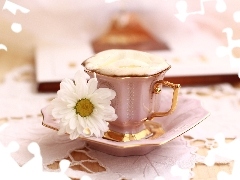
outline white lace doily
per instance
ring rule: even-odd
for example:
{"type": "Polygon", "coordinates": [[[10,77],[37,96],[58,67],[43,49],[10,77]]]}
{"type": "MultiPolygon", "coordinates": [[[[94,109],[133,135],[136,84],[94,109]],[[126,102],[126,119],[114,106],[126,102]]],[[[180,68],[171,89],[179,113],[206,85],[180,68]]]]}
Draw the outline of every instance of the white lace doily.
{"type": "Polygon", "coordinates": [[[231,85],[226,83],[227,84],[218,84],[209,86],[205,86],[187,87],[181,89],[181,93],[193,98],[198,99],[202,102],[203,107],[208,110],[212,114],[208,118],[196,127],[185,134],[197,139],[201,139],[203,140],[207,138],[213,138],[218,133],[223,133],[226,138],[235,138],[240,136],[240,130],[239,132],[240,124],[240,89],[235,88],[231,85]]]}
{"type": "MultiPolygon", "coordinates": [[[[85,143],[79,139],[78,140],[70,141],[67,135],[65,136],[58,136],[56,132],[41,125],[41,119],[38,117],[34,117],[17,121],[16,120],[10,121],[8,127],[1,133],[0,140],[6,146],[12,141],[17,141],[20,145],[20,150],[13,154],[14,159],[20,164],[24,164],[34,156],[28,152],[27,147],[33,141],[38,143],[41,149],[41,153],[43,158],[44,167],[48,170],[52,170],[47,166],[55,161],[70,157],[73,150],[84,152],[88,158],[87,160],[78,160],[71,158],[72,166],[81,165],[89,171],[92,179],[104,179],[107,177],[110,179],[153,179],[157,176],[171,177],[172,180],[173,178],[170,172],[171,166],[177,165],[183,169],[190,169],[195,166],[196,156],[195,154],[196,148],[189,147],[186,140],[181,137],[174,140],[154,150],[146,155],[142,156],[116,157],[97,151],[88,148],[84,150],[85,143]],[[82,164],[86,161],[90,162],[94,161],[104,168],[104,171],[96,173],[82,164]]],[[[69,169],[68,176],[78,178],[87,173],[82,171],[76,171],[69,169]]]]}

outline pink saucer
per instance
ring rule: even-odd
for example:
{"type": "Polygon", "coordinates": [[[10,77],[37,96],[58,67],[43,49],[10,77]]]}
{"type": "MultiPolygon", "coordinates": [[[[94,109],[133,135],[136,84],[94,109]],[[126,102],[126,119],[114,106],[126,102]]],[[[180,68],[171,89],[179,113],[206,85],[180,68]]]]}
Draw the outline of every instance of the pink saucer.
{"type": "MultiPolygon", "coordinates": [[[[119,156],[139,155],[143,155],[148,153],[157,147],[162,145],[170,141],[186,132],[197,125],[209,116],[210,113],[202,107],[200,101],[186,97],[180,96],[178,102],[177,108],[171,115],[159,118],[155,118],[153,121],[158,123],[161,125],[165,132],[164,134],[156,139],[145,139],[133,141],[125,142],[118,142],[105,139],[101,138],[91,137],[90,138],[78,137],[85,141],[86,141],[89,146],[94,149],[104,152],[108,154],[119,156]]],[[[58,121],[54,121],[52,116],[49,114],[47,114],[46,107],[42,109],[42,113],[44,117],[43,121],[43,125],[54,130],[58,130],[59,126],[57,122],[58,121]]],[[[169,98],[165,98],[166,100],[169,98]]]]}

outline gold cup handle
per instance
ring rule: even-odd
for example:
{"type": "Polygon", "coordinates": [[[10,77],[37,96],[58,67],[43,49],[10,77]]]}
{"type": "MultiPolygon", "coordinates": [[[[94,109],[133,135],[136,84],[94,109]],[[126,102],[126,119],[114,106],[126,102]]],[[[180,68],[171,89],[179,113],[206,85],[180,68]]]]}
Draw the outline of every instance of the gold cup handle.
{"type": "Polygon", "coordinates": [[[161,85],[163,85],[169,87],[173,89],[173,95],[171,108],[166,112],[155,112],[151,113],[149,117],[148,116],[148,120],[152,120],[155,117],[159,117],[166,116],[172,113],[175,109],[177,105],[178,97],[178,93],[181,86],[179,85],[181,84],[174,84],[170,82],[162,80],[160,80],[156,82],[155,83],[153,87],[153,93],[155,94],[159,94],[161,91],[161,85]]]}

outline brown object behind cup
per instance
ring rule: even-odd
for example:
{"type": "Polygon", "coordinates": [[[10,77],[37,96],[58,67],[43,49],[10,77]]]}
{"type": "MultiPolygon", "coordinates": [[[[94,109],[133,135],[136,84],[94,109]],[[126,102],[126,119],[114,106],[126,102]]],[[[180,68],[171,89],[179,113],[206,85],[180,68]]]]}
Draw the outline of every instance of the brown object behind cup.
{"type": "Polygon", "coordinates": [[[95,53],[110,49],[131,49],[143,51],[158,50],[168,50],[169,48],[166,43],[161,40],[158,40],[149,33],[141,24],[138,18],[135,14],[131,13],[122,13],[116,17],[112,20],[110,28],[107,32],[96,39],[92,41],[92,46],[94,50],[95,53]]]}

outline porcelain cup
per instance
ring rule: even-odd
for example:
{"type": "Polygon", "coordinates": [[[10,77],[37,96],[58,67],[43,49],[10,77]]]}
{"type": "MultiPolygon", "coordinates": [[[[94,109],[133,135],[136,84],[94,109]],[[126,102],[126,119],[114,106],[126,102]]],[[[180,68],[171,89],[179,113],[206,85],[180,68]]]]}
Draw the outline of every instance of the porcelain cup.
{"type": "MultiPolygon", "coordinates": [[[[83,63],[87,72],[92,78],[94,73],[95,73],[98,80],[99,87],[103,87],[113,89],[116,93],[116,97],[112,101],[111,105],[115,108],[115,111],[118,117],[116,121],[109,122],[109,130],[118,134],[128,135],[128,136],[132,134],[135,135],[141,132],[146,128],[143,122],[149,121],[156,117],[160,117],[169,115],[175,110],[177,103],[178,93],[180,86],[179,84],[174,84],[170,82],[164,80],[165,73],[170,69],[170,65],[165,69],[155,74],[142,76],[135,75],[127,76],[122,75],[120,76],[115,75],[103,74],[86,68],[85,64],[83,63]],[[161,103],[161,97],[162,95],[161,91],[163,86],[169,87],[173,89],[173,95],[171,100],[172,104],[166,112],[160,112],[160,107],[165,105],[161,103]]],[[[114,137],[116,141],[117,138],[114,134],[114,137]]]]}
{"type": "MultiPolygon", "coordinates": [[[[106,87],[112,89],[116,92],[116,97],[112,100],[112,104],[118,117],[116,121],[110,122],[109,129],[116,132],[125,133],[129,133],[134,134],[140,132],[143,128],[143,122],[147,120],[151,120],[156,117],[166,116],[170,114],[174,111],[177,104],[178,92],[180,85],[171,83],[163,80],[166,70],[164,71],[150,76],[142,77],[123,77],[109,76],[96,73],[98,81],[99,87],[106,87]],[[164,112],[159,112],[160,107],[164,105],[161,104],[161,94],[162,86],[167,86],[173,89],[172,105],[168,111],[164,112]]],[[[94,72],[87,71],[92,77],[94,72]]]]}

